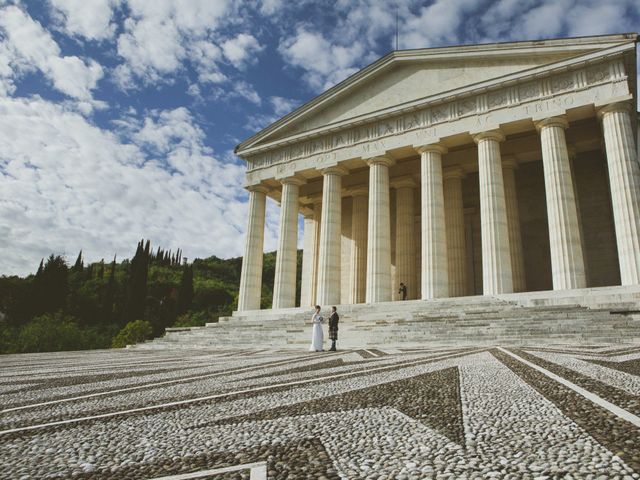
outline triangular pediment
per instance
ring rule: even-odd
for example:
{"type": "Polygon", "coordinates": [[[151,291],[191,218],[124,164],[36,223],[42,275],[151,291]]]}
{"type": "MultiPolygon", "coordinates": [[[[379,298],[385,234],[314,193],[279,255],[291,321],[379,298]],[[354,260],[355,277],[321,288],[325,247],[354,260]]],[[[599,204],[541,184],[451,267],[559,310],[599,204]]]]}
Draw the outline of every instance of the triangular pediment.
{"type": "Polygon", "coordinates": [[[395,107],[401,107],[425,99],[521,72],[525,73],[548,65],[552,67],[561,62],[626,43],[635,41],[635,36],[621,35],[499,44],[465,46],[392,52],[263,130],[238,146],[238,153],[242,155],[244,149],[252,149],[324,128],[362,120],[395,107]]]}
{"type": "Polygon", "coordinates": [[[481,60],[483,59],[433,61],[399,62],[390,67],[386,71],[362,84],[354,87],[321,110],[272,136],[272,140],[278,139],[338,122],[357,118],[374,112],[473,84],[567,58],[567,54],[563,56],[558,55],[554,58],[544,57],[481,60]]]}

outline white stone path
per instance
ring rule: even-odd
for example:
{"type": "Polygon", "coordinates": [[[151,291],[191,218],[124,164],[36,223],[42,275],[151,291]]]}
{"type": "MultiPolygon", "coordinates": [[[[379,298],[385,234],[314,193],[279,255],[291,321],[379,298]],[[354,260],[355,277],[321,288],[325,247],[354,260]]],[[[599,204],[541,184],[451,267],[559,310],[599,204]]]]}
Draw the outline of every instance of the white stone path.
{"type": "MultiPolygon", "coordinates": [[[[421,478],[437,474],[475,478],[489,477],[499,471],[508,471],[522,478],[533,478],[546,469],[575,469],[577,476],[598,475],[613,470],[631,473],[627,466],[489,353],[479,353],[457,358],[441,352],[442,361],[420,365],[419,360],[411,361],[404,368],[395,370],[387,357],[381,357],[368,374],[355,376],[334,372],[330,390],[325,384],[275,377],[274,383],[288,383],[289,389],[271,393],[269,387],[248,387],[256,396],[203,404],[186,402],[180,410],[150,411],[144,416],[118,413],[97,422],[75,422],[58,431],[42,431],[24,441],[17,439],[4,445],[0,435],[0,477],[11,477],[14,468],[46,474],[56,472],[65,476],[88,469],[115,468],[124,464],[152,464],[164,458],[187,458],[208,451],[231,451],[273,443],[315,437],[320,439],[343,478],[396,478],[405,475],[409,478],[421,478]],[[423,424],[391,408],[367,408],[334,414],[329,413],[225,425],[208,425],[211,421],[322,398],[446,368],[459,366],[466,446],[457,445],[423,424]]],[[[318,362],[329,360],[327,356],[311,357],[318,362]]],[[[416,354],[395,360],[416,359],[416,354]]],[[[152,402],[154,390],[146,392],[152,402]]]]}
{"type": "Polygon", "coordinates": [[[531,351],[530,353],[542,359],[570,369],[611,386],[627,392],[633,395],[640,395],[640,377],[621,371],[588,362],[570,355],[542,352],[531,351]]]}

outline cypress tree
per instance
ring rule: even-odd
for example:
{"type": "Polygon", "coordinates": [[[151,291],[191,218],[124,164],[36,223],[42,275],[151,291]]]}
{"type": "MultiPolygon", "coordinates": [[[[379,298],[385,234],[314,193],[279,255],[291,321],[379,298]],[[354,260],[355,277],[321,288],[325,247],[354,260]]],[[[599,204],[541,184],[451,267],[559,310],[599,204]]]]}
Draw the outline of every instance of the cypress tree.
{"type": "Polygon", "coordinates": [[[128,302],[126,314],[127,321],[143,319],[145,304],[147,293],[147,284],[150,246],[149,241],[145,244],[143,238],[139,243],[134,257],[131,262],[131,266],[128,289],[128,302]]]}
{"type": "Polygon", "coordinates": [[[93,277],[93,272],[94,266],[91,262],[91,264],[89,264],[86,270],[86,280],[91,280],[93,277]]]}
{"type": "Polygon", "coordinates": [[[184,269],[178,293],[177,310],[178,315],[186,313],[191,306],[194,297],[193,274],[192,266],[187,265],[184,269]]]}
{"type": "Polygon", "coordinates": [[[103,303],[103,314],[106,322],[110,323],[112,319],[115,295],[115,281],[116,259],[116,255],[114,255],[114,258],[111,264],[110,272],[103,303]]]}
{"type": "Polygon", "coordinates": [[[33,303],[30,308],[30,313],[29,317],[36,315],[42,312],[44,299],[43,282],[44,263],[44,259],[41,259],[38,269],[31,284],[30,289],[31,290],[30,295],[33,301],[33,303]]]}
{"type": "Polygon", "coordinates": [[[44,259],[41,259],[41,261],[39,265],[39,267],[35,276],[36,278],[41,277],[42,273],[44,269],[44,259]]]}
{"type": "Polygon", "coordinates": [[[71,270],[71,271],[76,272],[82,272],[84,267],[82,255],[82,250],[80,250],[76,261],[74,265],[71,270]]]}
{"type": "Polygon", "coordinates": [[[61,257],[52,254],[45,265],[40,277],[41,280],[38,285],[40,302],[38,307],[39,313],[55,312],[65,307],[69,290],[68,277],[68,267],[65,260],[61,257]]]}

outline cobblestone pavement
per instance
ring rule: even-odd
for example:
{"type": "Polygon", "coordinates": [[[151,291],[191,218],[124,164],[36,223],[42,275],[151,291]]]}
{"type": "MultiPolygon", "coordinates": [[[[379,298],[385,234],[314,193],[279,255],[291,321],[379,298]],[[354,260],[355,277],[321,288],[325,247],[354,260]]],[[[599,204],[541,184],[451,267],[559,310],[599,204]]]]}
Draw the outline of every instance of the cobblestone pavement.
{"type": "Polygon", "coordinates": [[[0,357],[0,479],[76,478],[81,479],[358,479],[490,478],[501,479],[640,479],[640,346],[593,346],[574,347],[476,348],[373,349],[315,353],[269,349],[203,350],[129,350],[16,355],[0,357]]]}

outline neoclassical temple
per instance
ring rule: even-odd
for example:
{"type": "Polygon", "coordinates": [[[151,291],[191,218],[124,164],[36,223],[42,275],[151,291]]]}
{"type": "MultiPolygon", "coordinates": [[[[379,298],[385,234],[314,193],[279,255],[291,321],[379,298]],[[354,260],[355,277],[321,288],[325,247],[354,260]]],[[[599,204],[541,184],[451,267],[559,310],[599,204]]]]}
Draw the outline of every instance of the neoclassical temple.
{"type": "Polygon", "coordinates": [[[563,290],[599,286],[640,284],[640,167],[637,154],[638,126],[636,79],[636,33],[604,36],[393,51],[238,145],[236,153],[247,162],[246,187],[249,192],[249,214],[238,306],[239,311],[260,309],[266,196],[273,198],[281,206],[273,301],[274,310],[296,307],[296,258],[300,214],[304,217],[301,306],[387,302],[397,300],[400,281],[408,287],[408,300],[546,290],[563,290]]]}

